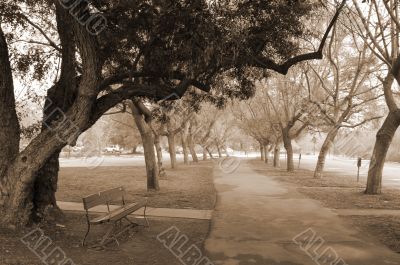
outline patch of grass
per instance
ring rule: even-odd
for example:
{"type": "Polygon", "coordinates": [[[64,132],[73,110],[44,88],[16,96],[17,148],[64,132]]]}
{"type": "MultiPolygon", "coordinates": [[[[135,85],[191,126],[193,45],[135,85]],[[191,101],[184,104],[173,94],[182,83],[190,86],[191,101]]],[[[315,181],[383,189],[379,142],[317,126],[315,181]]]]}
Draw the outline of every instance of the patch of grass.
{"type": "Polygon", "coordinates": [[[275,168],[255,159],[249,162],[257,172],[269,176],[274,176],[277,180],[296,185],[298,191],[306,195],[311,198],[321,201],[323,205],[329,208],[342,209],[400,209],[400,191],[398,190],[383,188],[383,193],[380,195],[366,195],[363,193],[365,189],[365,184],[357,182],[353,176],[340,175],[333,172],[326,172],[323,178],[319,179],[314,179],[312,171],[306,170],[300,170],[290,173],[283,169],[279,168],[275,168]]]}
{"type": "Polygon", "coordinates": [[[127,201],[133,201],[138,198],[149,197],[149,207],[176,208],[213,209],[215,203],[216,193],[213,182],[212,167],[212,162],[201,162],[197,164],[186,165],[180,164],[177,169],[166,169],[167,177],[160,179],[160,184],[161,190],[158,192],[147,192],[146,183],[147,182],[145,168],[137,166],[127,167],[99,167],[94,169],[82,168],[61,168],[59,176],[57,200],[75,202],[82,202],[82,197],[104,190],[121,186],[125,186],[127,193],[127,201]]]}

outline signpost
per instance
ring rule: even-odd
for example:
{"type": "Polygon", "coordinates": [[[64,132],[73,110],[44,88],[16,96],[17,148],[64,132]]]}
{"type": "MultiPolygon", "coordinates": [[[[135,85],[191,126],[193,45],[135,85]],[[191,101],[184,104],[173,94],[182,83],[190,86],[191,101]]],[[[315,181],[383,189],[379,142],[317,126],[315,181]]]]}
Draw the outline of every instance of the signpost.
{"type": "Polygon", "coordinates": [[[357,182],[359,182],[360,174],[360,169],[362,165],[362,159],[360,156],[358,159],[357,165],[358,169],[357,178],[357,182]]]}
{"type": "Polygon", "coordinates": [[[299,161],[298,168],[300,168],[300,167],[302,156],[301,152],[299,155],[299,161]]]}

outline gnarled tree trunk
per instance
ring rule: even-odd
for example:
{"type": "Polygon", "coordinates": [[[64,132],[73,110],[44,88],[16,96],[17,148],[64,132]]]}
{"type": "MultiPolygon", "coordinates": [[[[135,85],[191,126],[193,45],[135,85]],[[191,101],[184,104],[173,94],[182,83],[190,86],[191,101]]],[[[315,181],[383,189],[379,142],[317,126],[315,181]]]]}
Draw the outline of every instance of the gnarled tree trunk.
{"type": "MultiPolygon", "coordinates": [[[[73,33],[70,29],[73,27],[69,14],[57,4],[56,13],[57,23],[57,27],[62,46],[61,57],[62,61],[61,66],[60,77],[56,85],[49,89],[46,100],[43,113],[43,125],[42,130],[45,130],[53,122],[60,117],[54,114],[58,111],[65,113],[70,109],[77,95],[76,68],[75,45],[73,41],[74,37],[73,33]]],[[[54,219],[61,215],[61,211],[57,205],[55,194],[57,190],[59,167],[59,156],[62,149],[57,149],[51,156],[44,165],[38,172],[34,182],[33,203],[34,207],[32,212],[34,221],[38,222],[44,219],[50,214],[54,219]]]]}
{"type": "Polygon", "coordinates": [[[388,150],[398,127],[400,126],[400,108],[399,110],[390,112],[381,128],[378,132],[376,137],[376,141],[370,164],[368,175],[367,187],[365,193],[368,194],[380,194],[382,185],[382,174],[388,150]]]}

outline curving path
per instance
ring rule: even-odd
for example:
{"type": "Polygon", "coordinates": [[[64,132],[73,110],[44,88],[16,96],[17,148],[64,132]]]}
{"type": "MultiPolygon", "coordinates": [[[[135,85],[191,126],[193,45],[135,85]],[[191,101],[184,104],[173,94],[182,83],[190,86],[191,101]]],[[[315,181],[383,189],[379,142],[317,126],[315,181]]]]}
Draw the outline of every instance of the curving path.
{"type": "Polygon", "coordinates": [[[215,184],[218,194],[218,201],[214,212],[210,234],[205,244],[207,254],[214,264],[235,265],[248,265],[252,264],[269,265],[345,265],[373,265],[400,264],[400,255],[393,252],[375,240],[353,228],[338,216],[334,211],[324,207],[318,202],[304,196],[297,192],[295,187],[278,181],[273,177],[266,177],[253,171],[243,160],[241,166],[232,174],[223,173],[217,166],[214,173],[215,184]],[[293,241],[295,237],[297,244],[293,241]]]}

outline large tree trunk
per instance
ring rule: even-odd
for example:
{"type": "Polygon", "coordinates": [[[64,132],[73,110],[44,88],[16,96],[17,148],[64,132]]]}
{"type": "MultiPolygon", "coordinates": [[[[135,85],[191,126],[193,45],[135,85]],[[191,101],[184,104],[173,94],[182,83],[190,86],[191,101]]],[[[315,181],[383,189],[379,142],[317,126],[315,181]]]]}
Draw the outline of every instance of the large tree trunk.
{"type": "MultiPolygon", "coordinates": [[[[8,172],[12,164],[17,158],[19,152],[20,138],[20,128],[15,107],[15,102],[14,87],[7,43],[0,22],[0,118],[1,122],[0,131],[0,203],[2,214],[2,218],[0,221],[7,223],[13,219],[12,214],[3,210],[11,210],[6,208],[13,207],[9,201],[15,188],[17,179],[9,175],[8,172]]],[[[25,219],[29,219],[29,212],[25,218],[25,219]]],[[[20,210],[15,207],[16,212],[20,210]]]]}
{"type": "Polygon", "coordinates": [[[174,169],[177,167],[176,159],[176,155],[175,136],[174,134],[170,132],[167,137],[168,141],[168,148],[170,156],[170,158],[171,168],[174,169]]]}
{"type": "Polygon", "coordinates": [[[102,104],[95,104],[97,100],[96,96],[99,87],[102,63],[98,58],[98,46],[97,39],[91,35],[78,22],[74,21],[72,29],[76,40],[76,44],[79,49],[82,60],[82,74],[80,78],[79,90],[79,95],[72,108],[65,114],[65,118],[56,123],[52,124],[52,127],[42,131],[38,136],[34,138],[26,148],[21,152],[18,155],[8,167],[5,174],[0,179],[0,203],[2,214],[2,221],[9,224],[15,224],[21,226],[28,224],[32,221],[33,198],[35,178],[38,172],[53,154],[67,145],[76,142],[77,137],[93,125],[106,110],[118,103],[114,99],[108,102],[102,101],[102,104]]]}
{"type": "Polygon", "coordinates": [[[158,175],[159,174],[157,164],[154,145],[155,145],[154,135],[150,127],[146,122],[143,116],[144,116],[136,102],[130,105],[134,118],[142,139],[146,167],[147,181],[147,190],[159,190],[159,186],[158,175]]]}
{"type": "Polygon", "coordinates": [[[318,159],[314,173],[314,178],[322,178],[327,155],[338,133],[339,129],[340,128],[335,127],[331,129],[326,137],[322,146],[319,153],[318,159]]]}
{"type": "Polygon", "coordinates": [[[378,132],[376,137],[376,141],[370,164],[368,175],[367,187],[365,193],[368,194],[380,194],[382,186],[382,174],[388,150],[398,127],[400,126],[400,110],[390,112],[381,128],[378,132]]]}
{"type": "Polygon", "coordinates": [[[35,222],[39,222],[43,220],[50,220],[48,218],[57,219],[62,216],[62,212],[57,205],[56,198],[55,193],[56,195],[57,188],[59,168],[59,156],[60,152],[58,149],[47,161],[43,167],[39,171],[36,177],[33,188],[33,200],[32,220],[35,222]]]}
{"type": "Polygon", "coordinates": [[[14,87],[11,67],[10,65],[8,48],[4,34],[0,24],[0,119],[1,123],[0,130],[0,180],[4,175],[6,170],[12,161],[15,159],[19,152],[20,136],[20,127],[16,112],[15,105],[14,87]]]}
{"type": "MultiPolygon", "coordinates": [[[[74,37],[73,33],[70,29],[72,24],[69,14],[57,4],[56,12],[57,22],[57,27],[63,49],[61,53],[62,60],[60,77],[56,85],[49,89],[47,96],[43,113],[43,131],[60,116],[53,114],[60,110],[64,113],[68,112],[76,98],[77,93],[76,68],[75,45],[73,41],[74,37]]],[[[36,222],[38,222],[49,217],[57,218],[61,215],[61,211],[57,205],[55,194],[57,190],[59,167],[59,157],[61,149],[55,151],[38,172],[34,183],[32,219],[36,222]]]]}
{"type": "Polygon", "coordinates": [[[166,173],[164,168],[163,165],[163,160],[162,149],[160,143],[160,137],[159,135],[155,135],[154,137],[155,141],[155,145],[157,156],[158,165],[159,173],[159,177],[166,177],[166,173]]]}

